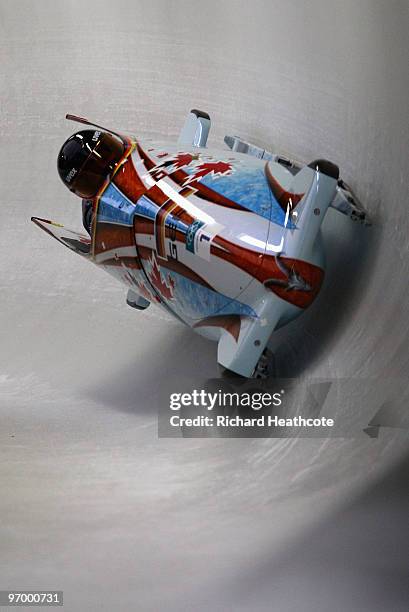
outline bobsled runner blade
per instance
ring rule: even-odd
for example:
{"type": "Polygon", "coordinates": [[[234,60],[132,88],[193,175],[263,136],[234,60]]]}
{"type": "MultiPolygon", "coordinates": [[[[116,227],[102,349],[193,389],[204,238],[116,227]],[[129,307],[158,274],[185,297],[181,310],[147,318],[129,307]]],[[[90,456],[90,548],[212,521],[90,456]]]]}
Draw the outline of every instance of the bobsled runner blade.
{"type": "Polygon", "coordinates": [[[89,257],[90,255],[90,250],[91,242],[90,237],[75,230],[68,229],[61,224],[45,219],[35,217],[31,217],[31,219],[35,224],[61,243],[82,256],[89,257]]]}

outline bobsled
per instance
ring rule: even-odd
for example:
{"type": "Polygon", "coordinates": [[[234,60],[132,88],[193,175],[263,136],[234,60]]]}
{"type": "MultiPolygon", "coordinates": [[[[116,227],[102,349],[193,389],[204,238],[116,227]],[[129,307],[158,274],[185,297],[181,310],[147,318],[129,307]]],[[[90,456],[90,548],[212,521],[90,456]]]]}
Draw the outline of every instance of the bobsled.
{"type": "Polygon", "coordinates": [[[366,212],[348,186],[340,179],[338,166],[328,160],[318,159],[304,165],[249,143],[236,136],[226,136],[224,148],[209,150],[206,146],[211,120],[206,112],[191,110],[176,144],[155,143],[112,131],[73,114],[66,117],[88,127],[70,137],[61,148],[57,164],[59,175],[66,186],[82,200],[82,218],[85,232],[71,230],[58,223],[37,217],[31,218],[37,225],[70,249],[105,270],[127,287],[126,303],[140,312],[153,304],[163,308],[196,332],[217,342],[217,360],[224,370],[246,377],[262,377],[268,374],[267,344],[273,332],[300,315],[318,296],[324,277],[324,254],[321,226],[329,206],[365,224],[369,223],[366,212]]]}

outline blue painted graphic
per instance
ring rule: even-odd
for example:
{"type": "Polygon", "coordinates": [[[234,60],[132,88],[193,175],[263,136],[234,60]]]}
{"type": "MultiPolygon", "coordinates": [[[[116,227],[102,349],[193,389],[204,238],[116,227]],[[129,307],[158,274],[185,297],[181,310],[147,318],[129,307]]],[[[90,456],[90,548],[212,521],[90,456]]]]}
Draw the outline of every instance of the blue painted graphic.
{"type": "Polygon", "coordinates": [[[172,271],[170,272],[162,266],[161,271],[163,276],[167,281],[172,280],[173,292],[173,299],[165,301],[172,310],[173,310],[183,319],[187,318],[195,320],[218,314],[235,314],[257,318],[256,312],[249,306],[236,300],[217,292],[191,280],[176,272],[172,271]]]}
{"type": "Polygon", "coordinates": [[[135,209],[137,214],[155,221],[155,219],[159,209],[158,205],[153,202],[145,195],[143,195],[137,201],[135,209]]]}
{"type": "Polygon", "coordinates": [[[196,220],[188,227],[186,235],[186,249],[191,252],[195,254],[194,242],[195,244],[195,236],[197,232],[204,224],[204,222],[197,220],[196,220]]]}
{"type": "Polygon", "coordinates": [[[98,208],[98,221],[102,221],[121,224],[132,225],[136,207],[113,183],[110,183],[100,198],[98,208]]]}
{"type": "MultiPolygon", "coordinates": [[[[263,168],[256,167],[242,166],[236,164],[232,173],[224,176],[209,174],[200,179],[200,183],[260,216],[264,217],[285,228],[285,213],[282,209],[272,193],[269,187],[263,168]]],[[[194,165],[183,168],[189,175],[194,174],[196,169],[194,165]]],[[[289,219],[286,227],[292,230],[295,226],[289,219]]]]}

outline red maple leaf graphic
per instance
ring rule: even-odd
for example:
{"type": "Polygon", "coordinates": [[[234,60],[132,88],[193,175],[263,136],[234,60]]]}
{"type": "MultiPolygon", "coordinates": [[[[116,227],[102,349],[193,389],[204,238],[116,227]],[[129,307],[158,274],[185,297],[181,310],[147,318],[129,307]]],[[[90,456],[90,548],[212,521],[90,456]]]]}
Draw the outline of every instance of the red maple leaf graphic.
{"type": "Polygon", "coordinates": [[[200,165],[196,167],[195,171],[189,178],[189,182],[193,180],[199,180],[205,176],[209,174],[213,174],[213,176],[218,176],[227,175],[232,172],[232,164],[221,161],[216,162],[207,162],[200,165]]]}
{"type": "Polygon", "coordinates": [[[189,153],[179,153],[175,156],[175,160],[172,165],[177,169],[187,166],[194,160],[198,160],[198,155],[193,155],[189,153]]]}
{"type": "Polygon", "coordinates": [[[173,173],[181,168],[189,165],[193,161],[198,161],[200,154],[195,154],[180,152],[168,158],[169,153],[161,153],[156,156],[159,158],[166,156],[166,159],[162,160],[149,170],[152,177],[156,180],[158,180],[166,176],[169,168],[171,173],[173,173]]]}
{"type": "Polygon", "coordinates": [[[172,299],[173,297],[174,282],[169,278],[169,286],[166,282],[162,275],[159,267],[156,260],[154,254],[151,261],[152,268],[151,272],[149,276],[152,286],[159,291],[160,294],[166,299],[172,299]]]}
{"type": "Polygon", "coordinates": [[[150,302],[155,301],[160,303],[160,300],[158,296],[150,292],[148,288],[139,281],[135,279],[132,273],[122,264],[122,266],[125,271],[123,277],[124,281],[128,283],[132,287],[130,288],[136,287],[136,292],[150,302]]]}
{"type": "Polygon", "coordinates": [[[139,292],[143,297],[149,301],[153,301],[160,302],[159,298],[155,295],[150,292],[142,283],[138,282],[137,284],[139,292]]]}

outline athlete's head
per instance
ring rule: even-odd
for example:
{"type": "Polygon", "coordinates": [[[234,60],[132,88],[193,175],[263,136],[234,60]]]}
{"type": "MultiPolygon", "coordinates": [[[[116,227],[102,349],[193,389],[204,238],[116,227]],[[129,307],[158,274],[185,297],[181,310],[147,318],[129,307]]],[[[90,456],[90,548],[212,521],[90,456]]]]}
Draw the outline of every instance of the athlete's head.
{"type": "Polygon", "coordinates": [[[125,147],[121,140],[110,133],[97,130],[83,130],[73,135],[65,142],[60,151],[57,163],[59,175],[66,186],[77,195],[82,198],[94,198],[106,180],[113,172],[123,156],[125,147]]]}

